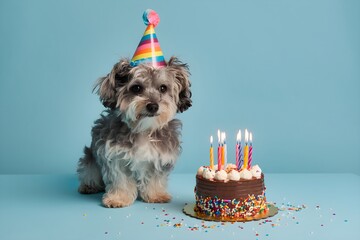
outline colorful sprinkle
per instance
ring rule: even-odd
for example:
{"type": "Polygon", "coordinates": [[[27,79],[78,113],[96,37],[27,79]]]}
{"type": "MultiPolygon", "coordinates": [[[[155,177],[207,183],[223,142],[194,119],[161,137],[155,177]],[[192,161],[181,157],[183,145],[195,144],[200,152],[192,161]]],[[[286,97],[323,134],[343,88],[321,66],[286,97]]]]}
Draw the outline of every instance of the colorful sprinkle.
{"type": "Polygon", "coordinates": [[[182,223],[177,223],[173,225],[174,227],[178,228],[182,227],[182,223]]]}
{"type": "Polygon", "coordinates": [[[259,196],[250,195],[245,199],[239,200],[235,199],[231,200],[222,199],[215,196],[214,198],[207,197],[203,198],[202,196],[195,195],[196,201],[196,205],[194,209],[195,212],[204,214],[208,216],[219,217],[242,218],[251,216],[255,216],[257,214],[268,210],[268,205],[267,207],[266,199],[264,195],[257,195],[259,196]]]}

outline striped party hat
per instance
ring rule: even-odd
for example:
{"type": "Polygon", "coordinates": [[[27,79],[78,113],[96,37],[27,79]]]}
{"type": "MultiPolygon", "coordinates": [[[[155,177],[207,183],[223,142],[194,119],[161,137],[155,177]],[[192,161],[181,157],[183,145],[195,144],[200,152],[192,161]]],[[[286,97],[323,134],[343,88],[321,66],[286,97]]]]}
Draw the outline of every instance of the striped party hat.
{"type": "Polygon", "coordinates": [[[165,60],[161,49],[155,32],[155,28],[160,20],[158,14],[154,10],[148,9],[143,13],[143,21],[147,27],[135,52],[131,60],[130,64],[132,67],[137,66],[142,63],[149,64],[155,67],[161,67],[166,66],[165,60]]]}

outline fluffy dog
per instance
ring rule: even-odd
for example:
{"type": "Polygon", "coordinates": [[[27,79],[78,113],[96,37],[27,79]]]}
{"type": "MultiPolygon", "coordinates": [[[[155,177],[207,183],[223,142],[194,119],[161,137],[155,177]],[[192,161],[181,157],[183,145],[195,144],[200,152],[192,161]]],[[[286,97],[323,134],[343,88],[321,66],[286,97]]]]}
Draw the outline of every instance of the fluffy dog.
{"type": "Polygon", "coordinates": [[[171,197],[167,191],[167,179],[181,151],[180,140],[181,121],[174,119],[176,113],[186,111],[192,105],[188,64],[184,64],[175,57],[172,57],[164,68],[156,68],[145,64],[141,64],[135,67],[131,67],[128,59],[121,59],[107,76],[99,79],[94,89],[99,95],[102,102],[107,109],[96,122],[92,130],[92,139],[91,146],[84,148],[84,157],[80,158],[77,170],[80,182],[78,192],[87,194],[105,191],[102,202],[105,207],[123,207],[131,205],[138,196],[145,202],[154,203],[170,202],[171,197]]]}

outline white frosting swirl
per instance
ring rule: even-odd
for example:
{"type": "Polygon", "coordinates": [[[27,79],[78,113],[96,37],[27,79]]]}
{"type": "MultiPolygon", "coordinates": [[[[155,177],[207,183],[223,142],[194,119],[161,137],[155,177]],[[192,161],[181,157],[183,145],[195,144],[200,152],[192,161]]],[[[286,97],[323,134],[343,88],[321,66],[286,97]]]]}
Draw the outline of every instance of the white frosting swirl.
{"type": "Polygon", "coordinates": [[[235,164],[230,164],[232,163],[228,164],[227,164],[225,169],[229,172],[233,169],[236,169],[237,168],[235,164]]]}
{"type": "Polygon", "coordinates": [[[240,179],[240,173],[236,170],[233,169],[233,171],[232,169],[228,175],[228,179],[234,181],[239,181],[240,179]]]}
{"type": "Polygon", "coordinates": [[[202,176],[206,179],[213,179],[215,175],[215,171],[208,168],[204,168],[202,176]]]}
{"type": "Polygon", "coordinates": [[[197,172],[197,176],[198,175],[202,176],[203,174],[203,172],[205,168],[202,166],[200,167],[199,168],[197,172]]]}
{"type": "Polygon", "coordinates": [[[253,167],[252,165],[251,172],[252,176],[253,176],[258,179],[262,178],[261,177],[261,175],[262,171],[258,165],[254,165],[253,167]]]}
{"type": "Polygon", "coordinates": [[[261,177],[262,171],[258,164],[251,167],[250,171],[246,169],[241,170],[240,172],[236,169],[236,165],[234,164],[228,164],[227,166],[227,170],[224,170],[216,171],[217,167],[217,165],[214,166],[214,170],[213,170],[208,167],[202,166],[201,165],[197,171],[197,175],[201,176],[206,179],[210,180],[215,179],[221,181],[227,181],[229,180],[234,181],[238,181],[241,179],[251,180],[254,177],[258,179],[262,178],[261,177]]]}
{"type": "Polygon", "coordinates": [[[221,171],[217,171],[215,174],[215,178],[216,180],[225,181],[227,178],[227,174],[225,170],[219,170],[221,171]]]}
{"type": "Polygon", "coordinates": [[[252,179],[252,174],[249,170],[245,169],[243,169],[240,173],[240,177],[241,179],[245,179],[249,180],[252,179]]]}

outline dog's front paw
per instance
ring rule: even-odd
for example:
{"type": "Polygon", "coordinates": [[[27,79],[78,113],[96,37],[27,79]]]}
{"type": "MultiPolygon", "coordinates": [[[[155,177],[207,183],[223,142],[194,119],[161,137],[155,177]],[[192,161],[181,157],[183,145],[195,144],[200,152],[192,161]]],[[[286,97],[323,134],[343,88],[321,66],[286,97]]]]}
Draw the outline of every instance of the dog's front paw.
{"type": "Polygon", "coordinates": [[[157,193],[151,196],[144,196],[143,199],[145,202],[152,203],[165,203],[170,202],[172,198],[171,195],[165,192],[163,193],[157,193]]]}
{"type": "Polygon", "coordinates": [[[126,207],[130,205],[134,202],[134,200],[124,194],[113,194],[105,193],[103,197],[102,202],[105,207],[112,208],[119,208],[126,207]]]}

